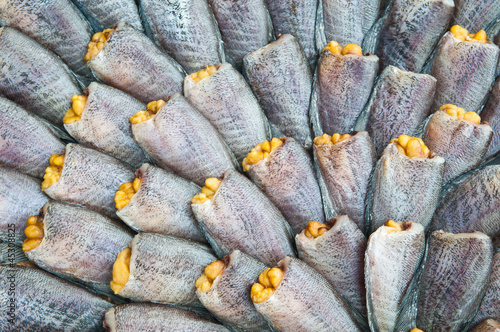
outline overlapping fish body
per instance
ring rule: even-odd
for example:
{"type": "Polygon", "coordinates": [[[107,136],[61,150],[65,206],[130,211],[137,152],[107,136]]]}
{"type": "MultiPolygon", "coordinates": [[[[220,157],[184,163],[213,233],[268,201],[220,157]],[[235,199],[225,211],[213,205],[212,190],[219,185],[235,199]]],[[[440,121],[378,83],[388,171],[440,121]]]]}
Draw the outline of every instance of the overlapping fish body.
{"type": "Polygon", "coordinates": [[[32,39],[13,28],[5,26],[0,29],[0,66],[0,93],[30,111],[56,124],[61,125],[63,116],[71,104],[71,97],[75,94],[81,94],[81,90],[72,72],[56,55],[42,46],[32,39]]]}
{"type": "Polygon", "coordinates": [[[487,152],[484,158],[488,158],[497,155],[500,150],[500,79],[497,79],[493,87],[490,95],[488,99],[486,104],[482,110],[480,114],[482,120],[486,122],[490,125],[493,130],[492,140],[491,141],[487,152]]]}
{"type": "Polygon", "coordinates": [[[126,22],[137,30],[142,31],[143,29],[136,1],[132,0],[110,0],[98,1],[98,2],[90,0],[72,0],[75,4],[83,13],[92,26],[95,31],[100,31],[109,28],[122,21],[126,22]]]}
{"type": "Polygon", "coordinates": [[[496,21],[500,15],[500,0],[454,0],[456,9],[452,25],[457,24],[474,33],[480,30],[488,27],[496,21]]]}

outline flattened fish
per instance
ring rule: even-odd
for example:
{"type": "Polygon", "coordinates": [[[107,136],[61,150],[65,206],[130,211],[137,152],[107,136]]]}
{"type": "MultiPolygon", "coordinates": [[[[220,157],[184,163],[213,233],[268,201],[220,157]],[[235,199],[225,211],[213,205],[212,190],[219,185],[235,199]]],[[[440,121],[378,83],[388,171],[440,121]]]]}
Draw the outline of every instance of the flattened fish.
{"type": "Polygon", "coordinates": [[[453,25],[457,24],[468,30],[475,32],[488,27],[496,21],[500,15],[500,0],[454,0],[456,8],[453,23],[453,25]]]}
{"type": "Polygon", "coordinates": [[[487,152],[484,158],[488,158],[497,155],[500,150],[500,79],[497,79],[493,87],[490,95],[486,104],[482,110],[480,114],[482,120],[486,122],[490,125],[493,130],[492,140],[491,141],[487,152]]]}
{"type": "Polygon", "coordinates": [[[136,30],[143,31],[143,29],[136,1],[132,0],[102,0],[98,1],[88,0],[72,0],[75,4],[84,14],[94,29],[94,31],[101,31],[107,28],[109,28],[122,21],[126,22],[136,29],[136,30]]]}

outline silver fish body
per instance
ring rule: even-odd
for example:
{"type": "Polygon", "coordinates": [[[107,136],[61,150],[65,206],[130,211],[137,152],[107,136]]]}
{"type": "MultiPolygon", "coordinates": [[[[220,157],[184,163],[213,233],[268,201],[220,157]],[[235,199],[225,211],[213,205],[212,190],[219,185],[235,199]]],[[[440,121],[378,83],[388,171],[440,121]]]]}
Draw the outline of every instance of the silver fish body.
{"type": "Polygon", "coordinates": [[[72,331],[101,331],[105,312],[114,305],[85,289],[63,280],[37,268],[16,266],[12,267],[0,266],[0,294],[2,299],[15,302],[16,308],[14,318],[6,313],[0,317],[0,330],[5,331],[35,331],[46,332],[51,331],[55,332],[72,331]],[[9,293],[10,284],[15,282],[15,295],[9,293]]]}
{"type": "Polygon", "coordinates": [[[135,176],[141,180],[139,189],[130,200],[130,203],[116,212],[117,216],[133,229],[137,231],[149,232],[172,235],[199,242],[206,243],[206,240],[199,228],[196,220],[190,207],[190,201],[200,190],[199,186],[163,169],[147,164],[143,164],[137,171],[135,176]]]}
{"type": "Polygon", "coordinates": [[[131,125],[134,137],[142,148],[159,166],[170,169],[179,175],[202,186],[207,177],[220,177],[228,169],[234,169],[236,165],[236,160],[220,135],[210,122],[181,95],[175,94],[169,98],[165,104],[152,119],[131,125]]]}
{"type": "Polygon", "coordinates": [[[212,124],[216,128],[232,150],[236,158],[241,162],[248,152],[259,143],[270,138],[268,132],[268,121],[264,114],[262,109],[243,76],[228,63],[220,64],[215,73],[197,83],[190,76],[186,76],[184,83],[184,95],[212,124]]]}
{"type": "Polygon", "coordinates": [[[201,204],[191,204],[192,209],[204,234],[218,257],[222,257],[234,249],[238,249],[258,259],[268,265],[273,265],[287,255],[295,256],[292,241],[292,230],[280,212],[264,194],[247,178],[234,170],[229,170],[223,174],[222,182],[213,198],[201,204]]]}
{"type": "Polygon", "coordinates": [[[473,328],[468,331],[475,332],[500,332],[500,322],[496,321],[492,319],[487,319],[473,328]]]}
{"type": "Polygon", "coordinates": [[[500,16],[500,0],[454,0],[456,9],[452,25],[457,24],[470,31],[475,33],[482,29],[485,29],[495,22],[500,16]]]}
{"type": "Polygon", "coordinates": [[[482,120],[486,122],[490,125],[493,130],[492,140],[491,141],[487,152],[484,158],[488,158],[497,155],[500,150],[500,79],[497,79],[493,87],[490,95],[485,105],[480,114],[482,120]]]}
{"type": "Polygon", "coordinates": [[[478,307],[486,289],[492,264],[493,248],[489,237],[480,232],[456,234],[446,233],[442,231],[436,231],[430,234],[425,268],[422,275],[418,300],[417,326],[425,331],[463,331],[468,322],[472,319],[478,307]]]}
{"type": "Polygon", "coordinates": [[[87,63],[95,77],[102,82],[124,91],[142,102],[147,103],[154,100],[165,99],[172,94],[182,92],[182,83],[184,79],[184,71],[173,59],[159,49],[149,38],[126,23],[120,22],[97,56],[87,63]]]}
{"type": "Polygon", "coordinates": [[[125,21],[137,30],[142,31],[143,29],[136,1],[132,0],[110,0],[98,1],[98,2],[90,0],[72,0],[79,9],[81,10],[96,32],[109,28],[122,21],[125,21]]]}
{"type": "Polygon", "coordinates": [[[83,205],[95,211],[112,218],[116,218],[114,196],[121,184],[127,182],[131,182],[134,178],[134,173],[130,166],[108,155],[82,146],[78,144],[71,143],[66,146],[64,164],[60,179],[45,190],[44,193],[53,199],[83,205]]]}
{"type": "Polygon", "coordinates": [[[371,331],[394,331],[400,318],[400,310],[402,310],[404,299],[409,296],[411,289],[410,284],[415,277],[424,257],[425,247],[425,235],[424,228],[421,224],[412,222],[404,222],[400,225],[403,230],[397,231],[388,226],[382,226],[369,237],[365,258],[365,278],[367,298],[368,317],[371,331]]]}
{"type": "Polygon", "coordinates": [[[234,250],[222,259],[226,265],[223,271],[214,281],[209,292],[203,292],[197,291],[196,294],[203,305],[221,321],[230,326],[236,331],[270,331],[268,323],[256,310],[250,297],[250,290],[252,285],[258,278],[260,273],[266,269],[266,265],[254,258],[238,250],[234,250]]]}
{"type": "Polygon", "coordinates": [[[161,0],[140,0],[140,7],[147,34],[182,66],[189,74],[200,70],[207,66],[217,64],[225,61],[220,33],[212,12],[206,0],[181,0],[177,1],[161,0]]]}
{"type": "Polygon", "coordinates": [[[313,220],[323,223],[325,219],[323,209],[321,193],[312,162],[306,150],[297,142],[293,138],[282,137],[283,144],[274,151],[266,158],[253,165],[249,165],[248,175],[258,188],[263,191],[281,212],[292,228],[294,234],[298,234],[313,220]]]}
{"type": "Polygon", "coordinates": [[[63,125],[69,134],[82,144],[114,156],[124,161],[137,168],[148,160],[144,152],[133,138],[129,122],[129,118],[141,109],[145,109],[146,105],[125,93],[117,89],[96,82],[92,82],[85,91],[87,98],[87,102],[79,120],[75,122],[63,125]]]}
{"type": "Polygon", "coordinates": [[[438,109],[441,105],[448,104],[453,104],[463,108],[468,111],[477,111],[481,106],[495,79],[500,50],[494,43],[482,43],[471,41],[460,42],[451,32],[447,32],[443,37],[440,42],[433,60],[430,74],[437,79],[436,95],[434,100],[433,109],[438,109]]]}
{"type": "Polygon", "coordinates": [[[104,326],[109,332],[125,332],[148,331],[162,331],[167,330],[173,332],[182,332],[186,331],[201,332],[228,332],[229,330],[221,325],[203,318],[191,311],[160,304],[148,303],[131,303],[112,307],[105,313],[104,326]]]}
{"type": "Polygon", "coordinates": [[[43,229],[44,235],[40,245],[26,252],[28,259],[42,268],[59,276],[75,281],[102,293],[111,293],[110,283],[112,279],[112,267],[118,253],[126,247],[133,237],[132,232],[117,222],[88,209],[54,201],[48,201],[40,211],[39,218],[43,218],[43,229]]]}
{"type": "Polygon", "coordinates": [[[38,178],[42,178],[45,172],[45,168],[49,165],[49,158],[52,154],[61,153],[64,149],[64,144],[51,130],[51,129],[38,118],[10,100],[0,97],[0,165],[16,169],[27,174],[38,178]]]}
{"type": "Polygon", "coordinates": [[[61,125],[63,116],[71,104],[71,96],[82,93],[75,78],[68,67],[53,53],[22,33],[10,27],[5,26],[0,29],[0,66],[0,93],[32,112],[56,124],[61,125]]]}
{"type": "Polygon", "coordinates": [[[136,302],[153,302],[200,307],[201,305],[195,293],[196,289],[195,284],[196,279],[203,273],[205,267],[216,259],[209,247],[201,244],[172,236],[152,233],[138,233],[129,245],[131,249],[130,268],[130,274],[127,282],[118,294],[123,297],[128,298],[136,302]]]}
{"type": "MultiPolygon", "coordinates": [[[[291,35],[287,34],[280,36],[277,40],[258,50],[246,55],[243,60],[246,76],[253,91],[259,100],[268,118],[273,126],[285,136],[293,138],[307,148],[311,146],[312,141],[309,126],[309,107],[312,88],[312,72],[310,67],[297,39],[291,35]]],[[[273,136],[282,136],[274,133],[273,136]]]]}

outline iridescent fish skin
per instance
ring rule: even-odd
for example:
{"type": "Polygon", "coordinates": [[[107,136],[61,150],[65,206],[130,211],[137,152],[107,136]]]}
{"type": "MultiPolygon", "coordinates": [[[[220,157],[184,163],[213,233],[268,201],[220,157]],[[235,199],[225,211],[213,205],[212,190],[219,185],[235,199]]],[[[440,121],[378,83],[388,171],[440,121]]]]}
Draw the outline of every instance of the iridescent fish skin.
{"type": "Polygon", "coordinates": [[[97,2],[92,0],[72,0],[75,4],[84,14],[96,32],[101,31],[107,28],[110,28],[121,21],[125,21],[138,31],[143,31],[143,29],[136,1],[132,0],[102,0],[97,2]]]}
{"type": "Polygon", "coordinates": [[[320,222],[324,222],[325,219],[323,209],[321,193],[312,162],[306,150],[297,142],[293,138],[281,137],[282,144],[266,158],[253,165],[249,165],[248,175],[257,187],[265,193],[281,212],[292,228],[294,234],[300,233],[308,224],[312,220],[320,222]]]}
{"type": "Polygon", "coordinates": [[[191,311],[160,304],[148,303],[130,303],[110,308],[106,313],[104,321],[104,326],[108,332],[125,332],[148,331],[160,331],[167,330],[173,332],[182,332],[186,331],[201,332],[229,332],[229,330],[221,325],[203,318],[191,311]]]}
{"type": "Polygon", "coordinates": [[[492,319],[487,319],[473,328],[468,331],[475,332],[500,332],[500,322],[496,321],[492,319]]]}
{"type": "Polygon", "coordinates": [[[207,0],[180,0],[176,1],[162,0],[139,0],[141,12],[147,34],[183,67],[189,74],[198,71],[209,65],[214,65],[225,61],[220,33],[216,22],[207,0]]]}
{"type": "Polygon", "coordinates": [[[10,27],[5,26],[0,28],[0,72],[0,93],[30,111],[58,125],[62,125],[62,118],[66,111],[71,105],[71,96],[82,93],[73,74],[67,66],[53,53],[22,33],[10,27]]]}
{"type": "Polygon", "coordinates": [[[141,180],[139,189],[130,200],[130,203],[116,212],[117,216],[133,229],[137,231],[149,232],[172,235],[203,243],[207,242],[200,230],[196,220],[190,207],[190,201],[196,194],[200,192],[200,187],[195,184],[167,171],[149,164],[144,164],[137,171],[135,176],[141,180]]]}
{"type": "Polygon", "coordinates": [[[102,293],[112,293],[110,286],[112,279],[112,267],[118,253],[126,247],[133,237],[131,231],[119,223],[88,209],[54,201],[49,201],[40,209],[39,220],[43,217],[43,239],[37,247],[25,252],[28,259],[47,271],[84,285],[102,293]]]}
{"type": "Polygon", "coordinates": [[[454,0],[456,8],[452,26],[457,24],[474,33],[478,32],[479,30],[487,28],[497,20],[500,15],[500,0],[454,0]]]}
{"type": "Polygon", "coordinates": [[[439,40],[446,30],[451,19],[455,8],[453,0],[394,0],[389,5],[388,14],[384,21],[379,36],[376,52],[381,61],[381,67],[392,65],[405,70],[417,73],[421,71],[427,59],[428,59],[439,40]]]}
{"type": "Polygon", "coordinates": [[[490,95],[486,104],[482,110],[480,114],[482,120],[486,122],[490,125],[493,130],[492,140],[491,141],[487,152],[484,158],[489,158],[493,156],[497,155],[500,150],[500,79],[497,79],[493,87],[490,95]]]}
{"type": "Polygon", "coordinates": [[[50,128],[39,119],[15,103],[7,99],[0,97],[0,165],[16,169],[27,174],[38,178],[42,178],[48,165],[49,158],[52,154],[61,153],[64,149],[64,143],[52,132],[50,128]]]}
{"type": "Polygon", "coordinates": [[[92,35],[92,30],[82,13],[78,10],[70,0],[36,0],[28,2],[24,0],[4,0],[0,2],[0,25],[9,26],[19,30],[59,56],[68,66],[78,74],[86,76],[91,76],[90,71],[86,66],[83,57],[86,51],[88,42],[92,35]]]}
{"type": "Polygon", "coordinates": [[[466,41],[462,42],[455,38],[452,32],[447,32],[443,37],[440,42],[433,60],[430,74],[437,79],[436,95],[434,100],[433,109],[438,109],[441,105],[448,104],[453,104],[463,108],[469,111],[477,111],[481,106],[495,79],[500,50],[496,45],[490,42],[483,43],[472,41],[466,41]]]}
{"type": "MultiPolygon", "coordinates": [[[[268,118],[276,131],[280,131],[285,136],[293,138],[307,148],[311,146],[312,141],[309,126],[309,107],[312,88],[312,72],[310,67],[297,39],[291,35],[287,34],[280,36],[277,40],[258,50],[248,54],[244,57],[243,62],[246,76],[253,91],[259,100],[268,118]]],[[[281,134],[273,133],[273,136],[281,136],[281,134]]]]}
{"type": "Polygon", "coordinates": [[[12,299],[12,294],[9,295],[9,287],[12,281],[15,280],[15,297],[16,313],[13,319],[6,313],[0,317],[0,329],[4,331],[52,331],[56,332],[71,331],[99,331],[102,327],[102,323],[105,313],[113,304],[103,299],[99,296],[81,287],[75,285],[37,268],[20,266],[8,267],[0,265],[0,294],[3,299],[12,299]]]}
{"type": "Polygon", "coordinates": [[[182,92],[182,85],[184,78],[184,71],[173,59],[159,49],[149,38],[126,23],[120,22],[114,29],[114,31],[106,42],[103,49],[91,60],[87,62],[93,74],[99,81],[124,91],[142,102],[147,103],[153,100],[164,99],[173,94],[182,92]]]}
{"type": "Polygon", "coordinates": [[[418,305],[417,326],[425,331],[464,331],[467,324],[473,317],[487,288],[492,262],[493,250],[490,238],[481,232],[454,234],[437,231],[430,234],[426,262],[420,284],[420,291],[418,299],[418,305]]]}
{"type": "Polygon", "coordinates": [[[169,98],[164,106],[160,108],[156,115],[151,119],[132,125],[132,131],[135,139],[146,153],[161,167],[170,169],[179,175],[201,186],[208,177],[220,177],[227,169],[236,169],[236,160],[219,133],[202,114],[189,103],[182,95],[175,94],[169,98]]]}

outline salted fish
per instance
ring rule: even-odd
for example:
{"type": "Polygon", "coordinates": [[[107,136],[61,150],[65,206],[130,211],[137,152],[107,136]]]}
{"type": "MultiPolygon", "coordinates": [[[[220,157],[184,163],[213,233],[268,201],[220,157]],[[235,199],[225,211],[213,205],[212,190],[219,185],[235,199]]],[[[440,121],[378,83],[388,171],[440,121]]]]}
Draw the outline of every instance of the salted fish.
{"type": "Polygon", "coordinates": [[[110,28],[121,21],[125,21],[137,30],[142,31],[143,29],[136,1],[132,0],[102,0],[97,2],[92,0],[72,0],[75,4],[83,13],[92,26],[95,31],[101,31],[107,28],[110,28]]]}
{"type": "Polygon", "coordinates": [[[500,0],[454,0],[456,8],[452,25],[457,24],[474,33],[482,29],[484,29],[495,23],[495,22],[500,16],[500,0]]]}
{"type": "Polygon", "coordinates": [[[500,150],[500,79],[497,79],[493,87],[490,95],[485,105],[480,114],[482,120],[486,122],[490,125],[493,130],[492,140],[491,141],[487,152],[484,158],[489,158],[493,156],[497,155],[500,150]]]}

